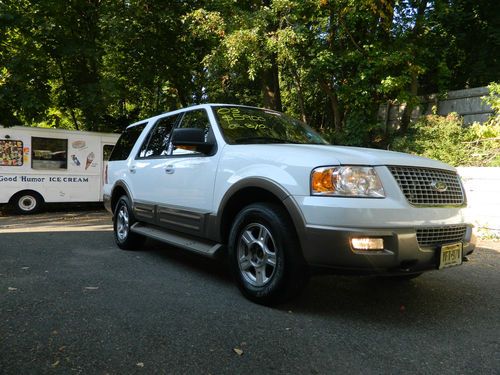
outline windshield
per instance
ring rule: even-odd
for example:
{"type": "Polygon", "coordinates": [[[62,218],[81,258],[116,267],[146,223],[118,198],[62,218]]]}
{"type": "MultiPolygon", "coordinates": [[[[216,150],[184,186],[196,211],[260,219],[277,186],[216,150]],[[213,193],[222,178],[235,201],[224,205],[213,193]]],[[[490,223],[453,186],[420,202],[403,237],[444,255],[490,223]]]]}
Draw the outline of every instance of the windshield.
{"type": "Polygon", "coordinates": [[[319,144],[328,144],[325,140],[304,123],[293,119],[287,116],[282,113],[269,110],[255,108],[232,106],[214,106],[214,113],[226,140],[230,144],[275,143],[319,144]]]}

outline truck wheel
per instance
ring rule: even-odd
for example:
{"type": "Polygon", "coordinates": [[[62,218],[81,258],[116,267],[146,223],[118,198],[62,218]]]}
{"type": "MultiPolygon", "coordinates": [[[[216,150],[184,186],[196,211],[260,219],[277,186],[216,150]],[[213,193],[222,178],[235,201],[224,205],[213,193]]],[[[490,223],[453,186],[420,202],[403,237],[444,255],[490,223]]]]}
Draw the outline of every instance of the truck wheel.
{"type": "Polygon", "coordinates": [[[17,194],[12,198],[11,203],[15,211],[20,214],[33,214],[39,211],[43,205],[44,201],[40,194],[33,191],[24,191],[17,194]]]}
{"type": "Polygon", "coordinates": [[[266,203],[255,203],[244,208],[237,214],[229,236],[229,256],[232,273],[242,293],[249,299],[257,303],[267,305],[284,302],[298,294],[308,281],[308,270],[301,253],[299,242],[292,223],[283,208],[277,205],[266,203]]]}
{"type": "Polygon", "coordinates": [[[134,250],[141,246],[144,241],[144,237],[130,231],[131,226],[136,222],[128,197],[124,195],[118,201],[113,217],[113,224],[115,241],[119,248],[126,250],[134,250]]]}

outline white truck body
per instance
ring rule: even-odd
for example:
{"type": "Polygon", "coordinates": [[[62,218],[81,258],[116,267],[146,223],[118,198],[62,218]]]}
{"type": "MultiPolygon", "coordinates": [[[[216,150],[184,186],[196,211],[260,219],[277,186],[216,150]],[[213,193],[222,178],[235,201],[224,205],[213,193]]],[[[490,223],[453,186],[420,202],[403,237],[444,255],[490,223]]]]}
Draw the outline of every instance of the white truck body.
{"type": "MultiPolygon", "coordinates": [[[[30,127],[15,126],[13,127],[0,127],[0,204],[9,203],[16,205],[16,199],[26,192],[35,193],[43,200],[37,203],[67,202],[95,202],[102,201],[102,191],[104,171],[107,159],[119,136],[115,134],[30,127]]],[[[18,207],[27,214],[30,210],[27,201],[25,209],[18,207]]]]}

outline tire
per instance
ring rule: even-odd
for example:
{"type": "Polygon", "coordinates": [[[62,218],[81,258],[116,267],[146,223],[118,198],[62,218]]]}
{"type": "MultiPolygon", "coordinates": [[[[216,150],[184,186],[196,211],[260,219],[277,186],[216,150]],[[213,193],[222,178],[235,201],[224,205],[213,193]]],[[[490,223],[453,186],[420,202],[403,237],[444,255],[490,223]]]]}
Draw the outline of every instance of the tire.
{"type": "Polygon", "coordinates": [[[303,258],[297,236],[293,224],[284,209],[278,205],[266,203],[256,203],[243,208],[237,215],[231,229],[229,237],[229,261],[233,276],[240,290],[245,297],[259,304],[268,305],[284,302],[296,296],[307,283],[309,276],[308,269],[303,258]]]}
{"type": "Polygon", "coordinates": [[[125,196],[120,197],[116,206],[113,217],[113,225],[115,241],[119,248],[126,250],[135,250],[141,247],[144,241],[144,237],[130,231],[131,226],[136,222],[128,197],[124,195],[125,196]]]}
{"type": "Polygon", "coordinates": [[[40,194],[33,191],[24,191],[15,195],[11,200],[11,204],[16,213],[21,214],[33,214],[40,211],[44,203],[44,201],[40,194]]]}

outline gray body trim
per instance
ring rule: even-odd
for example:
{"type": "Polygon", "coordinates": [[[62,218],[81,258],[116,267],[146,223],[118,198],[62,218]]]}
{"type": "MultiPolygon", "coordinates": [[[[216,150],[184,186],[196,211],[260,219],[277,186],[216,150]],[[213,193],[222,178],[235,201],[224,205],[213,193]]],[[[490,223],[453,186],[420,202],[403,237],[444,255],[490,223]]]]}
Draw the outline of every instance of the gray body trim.
{"type": "Polygon", "coordinates": [[[301,228],[305,228],[305,220],[298,205],[289,192],[284,188],[270,179],[253,177],[240,180],[234,184],[227,190],[222,199],[216,216],[210,217],[209,224],[209,233],[217,233],[220,235],[212,239],[219,241],[223,240],[221,236],[221,229],[224,213],[230,200],[239,192],[247,188],[260,188],[274,195],[286,208],[292,220],[297,231],[301,231],[301,228]]]}
{"type": "MultiPolygon", "coordinates": [[[[371,228],[344,228],[309,226],[304,229],[303,248],[303,253],[308,265],[340,271],[352,271],[365,274],[405,274],[437,269],[439,260],[440,248],[421,248],[418,243],[416,233],[416,228],[400,228],[396,229],[386,228],[375,229],[371,228]],[[361,251],[353,250],[350,244],[351,237],[371,237],[384,238],[384,250],[378,251],[361,251]]],[[[475,238],[472,232],[472,226],[469,225],[463,243],[463,257],[472,253],[475,247],[475,238]]]]}
{"type": "MultiPolygon", "coordinates": [[[[132,227],[131,231],[210,257],[215,257],[224,246],[222,227],[226,210],[236,195],[248,188],[256,188],[264,190],[280,200],[289,214],[297,234],[305,261],[311,266],[343,272],[351,272],[367,274],[408,274],[437,269],[440,249],[434,248],[420,248],[417,241],[416,228],[352,228],[330,227],[307,225],[297,202],[284,188],[271,180],[260,178],[249,178],[240,181],[231,186],[223,197],[217,213],[199,212],[176,206],[164,206],[149,202],[133,202],[134,215],[141,221],[132,227]],[[352,236],[365,237],[381,237],[384,241],[385,249],[381,251],[356,251],[351,248],[350,240],[352,236]]],[[[472,233],[472,226],[468,226],[463,246],[463,257],[472,253],[475,247],[475,238],[472,233]]],[[[128,192],[126,184],[122,183],[121,187],[128,192]]],[[[105,199],[106,204],[111,200],[105,199]]]]}
{"type": "Polygon", "coordinates": [[[209,213],[205,212],[198,212],[186,209],[182,207],[174,206],[159,205],[154,202],[133,201],[133,211],[136,218],[140,221],[157,226],[158,228],[162,228],[200,237],[207,237],[205,231],[206,224],[209,213]]]}

